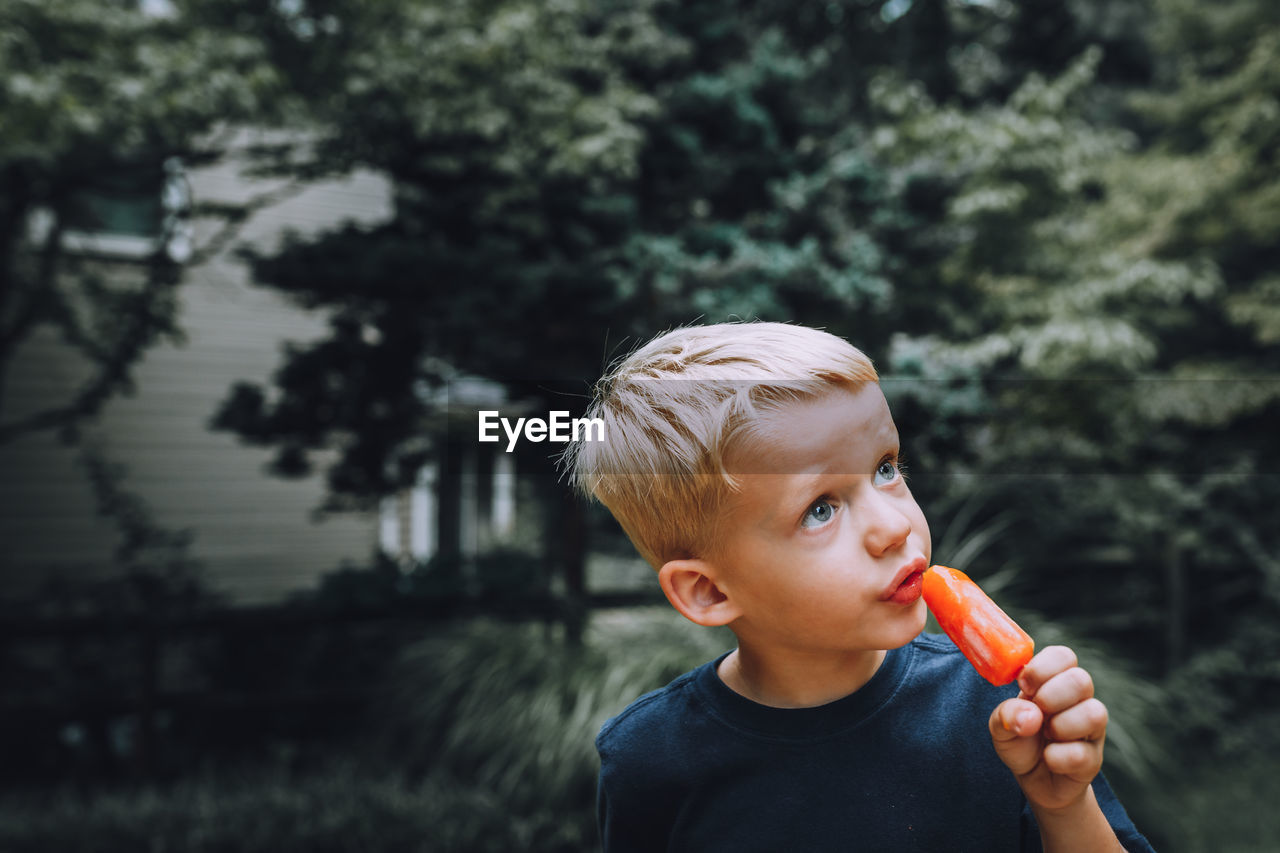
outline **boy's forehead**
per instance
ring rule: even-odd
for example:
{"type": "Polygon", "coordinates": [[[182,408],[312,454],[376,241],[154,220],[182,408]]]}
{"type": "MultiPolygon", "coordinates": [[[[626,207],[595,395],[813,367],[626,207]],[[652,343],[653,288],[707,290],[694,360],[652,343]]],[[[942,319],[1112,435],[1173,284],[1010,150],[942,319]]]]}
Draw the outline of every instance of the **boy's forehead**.
{"type": "Polygon", "coordinates": [[[873,470],[884,454],[897,448],[898,434],[885,398],[878,385],[870,383],[857,390],[835,389],[824,395],[791,403],[761,416],[737,448],[731,451],[727,460],[730,473],[736,475],[786,475],[865,474],[873,470]]]}

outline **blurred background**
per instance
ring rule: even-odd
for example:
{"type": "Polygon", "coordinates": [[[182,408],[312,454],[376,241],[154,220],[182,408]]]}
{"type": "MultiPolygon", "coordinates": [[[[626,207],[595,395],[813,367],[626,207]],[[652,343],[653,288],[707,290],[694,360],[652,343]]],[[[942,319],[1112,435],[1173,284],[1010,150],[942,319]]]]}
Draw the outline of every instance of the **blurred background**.
{"type": "Polygon", "coordinates": [[[813,324],[847,337],[876,360],[903,436],[912,488],[931,522],[935,559],[970,571],[1044,644],[1073,644],[1111,711],[1106,770],[1138,825],[1162,851],[1280,849],[1280,711],[1280,444],[1280,6],[1265,0],[834,0],[814,3],[765,0],[5,0],[0,10],[0,842],[5,851],[577,851],[594,849],[594,732],[633,698],[731,646],[731,637],[680,623],[608,515],[568,494],[549,444],[478,444],[477,411],[578,413],[609,362],[673,324],[756,318],[813,324]]]}

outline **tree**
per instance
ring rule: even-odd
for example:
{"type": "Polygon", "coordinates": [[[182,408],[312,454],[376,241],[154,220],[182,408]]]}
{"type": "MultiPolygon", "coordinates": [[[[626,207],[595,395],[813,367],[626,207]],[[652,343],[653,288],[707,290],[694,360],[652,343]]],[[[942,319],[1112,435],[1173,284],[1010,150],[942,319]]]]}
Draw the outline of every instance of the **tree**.
{"type": "Polygon", "coordinates": [[[1125,208],[1131,241],[1157,258],[1210,264],[1219,277],[1216,298],[1168,330],[1168,390],[1145,400],[1142,409],[1181,463],[1167,485],[1180,510],[1172,526],[1180,562],[1167,577],[1185,592],[1184,611],[1173,614],[1178,644],[1178,686],[1217,696],[1211,708],[1180,707],[1193,741],[1256,751],[1275,728],[1267,712],[1280,692],[1280,679],[1256,663],[1280,655],[1280,561],[1280,542],[1269,510],[1280,497],[1280,460],[1272,433],[1280,408],[1280,359],[1275,344],[1280,338],[1280,281],[1275,272],[1280,254],[1280,178],[1275,151],[1280,150],[1280,71],[1280,11],[1272,4],[1239,0],[1207,9],[1179,0],[1160,0],[1153,35],[1163,57],[1157,87],[1136,95],[1133,106],[1150,144],[1125,163],[1132,194],[1125,208]],[[1223,719],[1243,721],[1234,737],[1223,736],[1223,719]]]}
{"type": "Polygon", "coordinates": [[[66,235],[74,229],[98,230],[102,203],[122,191],[153,206],[143,214],[160,219],[166,164],[176,157],[196,165],[217,155],[216,129],[254,115],[274,91],[275,77],[256,41],[242,34],[194,27],[181,14],[149,15],[137,3],[15,0],[0,7],[0,153],[0,412],[4,411],[4,379],[21,344],[42,329],[57,335],[82,357],[89,370],[81,383],[66,399],[45,410],[0,419],[0,442],[40,428],[68,431],[94,415],[113,394],[129,388],[131,370],[146,349],[162,338],[178,338],[175,293],[182,269],[161,251],[136,265],[114,267],[65,252],[66,235]]]}
{"type": "MultiPolygon", "coordinates": [[[[252,260],[257,279],[330,316],[330,337],[287,355],[271,390],[242,384],[227,398],[216,423],[274,449],[278,473],[305,473],[320,449],[340,449],[328,473],[334,508],[367,504],[410,478],[429,450],[424,427],[433,410],[429,393],[454,369],[493,378],[553,409],[576,408],[614,354],[672,325],[699,318],[812,316],[866,308],[865,329],[888,304],[879,233],[898,227],[886,189],[862,154],[865,141],[822,108],[813,81],[830,73],[830,57],[806,55],[775,18],[741,5],[539,3],[535,2],[327,6],[338,24],[303,26],[323,63],[303,70],[297,86],[326,79],[325,95],[312,101],[315,132],[300,166],[296,152],[281,152],[281,169],[293,175],[362,165],[385,172],[395,184],[394,220],[372,229],[345,228],[252,260]]],[[[568,543],[559,557],[571,590],[581,589],[581,509],[552,478],[547,478],[563,531],[548,539],[568,543]]]]}
{"type": "MultiPolygon", "coordinates": [[[[379,228],[344,228],[251,260],[257,279],[328,315],[332,332],[325,340],[288,352],[270,388],[240,383],[225,401],[214,423],[274,450],[277,474],[303,474],[321,458],[328,464],[331,510],[367,505],[409,480],[429,454],[442,455],[432,394],[454,369],[495,379],[543,409],[576,409],[614,355],[675,324],[733,317],[828,321],[843,316],[874,345],[887,344],[888,258],[879,243],[907,227],[885,182],[866,157],[867,139],[847,123],[846,98],[832,111],[833,81],[845,76],[847,53],[823,49],[832,39],[821,27],[794,29],[792,10],[767,4],[583,3],[546,4],[509,0],[486,4],[319,4],[306,6],[290,28],[267,30],[271,53],[293,71],[292,86],[310,103],[311,133],[297,148],[278,151],[281,174],[305,176],[363,166],[386,173],[395,184],[395,218],[379,228]]],[[[546,575],[559,575],[571,600],[584,592],[587,519],[544,455],[523,465],[542,492],[546,575]]],[[[846,27],[869,45],[876,41],[865,10],[846,27]]],[[[442,538],[441,560],[455,558],[442,538]]]]}
{"type": "MultiPolygon", "coordinates": [[[[227,398],[217,423],[275,451],[279,473],[305,473],[321,449],[339,450],[329,472],[334,507],[365,505],[408,479],[428,450],[422,431],[446,366],[505,381],[522,394],[569,379],[569,394],[582,395],[616,352],[677,323],[758,317],[812,323],[848,336],[893,370],[928,374],[930,393],[900,405],[925,461],[988,471],[1006,441],[1026,467],[1048,457],[1067,470],[1126,458],[1102,439],[1118,418],[1096,404],[1094,385],[1030,397],[979,376],[1057,381],[1079,368],[1130,379],[1154,363],[1170,308],[1175,326],[1216,290],[1214,269],[1200,260],[1153,257],[1108,235],[1110,165],[1137,141],[1117,127],[1114,100],[1096,104],[1097,51],[1064,70],[1045,53],[1050,78],[1028,73],[1038,35],[1029,24],[1005,39],[982,32],[1010,11],[969,4],[900,4],[897,19],[857,3],[829,4],[823,12],[764,2],[541,4],[507,0],[488,4],[307,6],[293,26],[274,33],[274,55],[308,55],[293,87],[309,97],[315,130],[304,152],[281,152],[281,170],[300,175],[367,165],[392,176],[398,198],[394,221],[374,229],[347,228],[252,259],[258,279],[331,316],[331,336],[287,355],[271,390],[242,384],[227,398]],[[985,77],[966,66],[966,45],[978,41],[998,67],[985,77]],[[1008,429],[988,428],[996,412],[1008,429]],[[1016,40],[1007,60],[996,52],[1016,40]]],[[[1060,495],[1040,503],[1062,520],[1060,538],[1091,515],[1056,513],[1060,495]]],[[[963,489],[921,484],[928,499],[958,501],[963,489]]],[[[1097,33],[1083,12],[1071,36],[1086,45],[1097,33]]],[[[1132,20],[1108,39],[1132,46],[1132,20]]],[[[1108,79],[1141,79],[1148,69],[1133,67],[1108,79]]],[[[542,396],[570,409],[579,397],[542,396]]]]}
{"type": "MultiPolygon", "coordinates": [[[[342,24],[331,36],[314,35],[325,64],[295,69],[299,88],[316,76],[331,81],[331,89],[312,104],[316,136],[308,145],[302,169],[310,173],[366,166],[385,172],[395,181],[396,215],[391,224],[371,229],[345,228],[312,243],[295,241],[274,257],[254,256],[255,274],[309,307],[331,310],[332,337],[293,355],[278,377],[283,395],[272,405],[260,391],[242,386],[224,408],[220,423],[279,449],[276,468],[283,473],[306,469],[308,453],[342,436],[347,448],[329,475],[336,501],[365,502],[409,478],[422,457],[419,437],[429,405],[423,388],[442,383],[441,362],[485,375],[521,376],[529,355],[510,346],[537,328],[543,349],[527,379],[554,378],[583,353],[574,347],[573,312],[555,308],[557,300],[584,307],[610,298],[591,291],[588,271],[601,263],[597,248],[631,216],[623,187],[635,179],[638,118],[656,107],[653,100],[626,83],[616,62],[665,52],[644,20],[587,18],[580,4],[486,3],[352,5],[332,10],[342,24]]],[[[280,168],[296,175],[296,161],[281,161],[280,168]]]]}
{"type": "MultiPolygon", "coordinates": [[[[1273,472],[1277,461],[1265,425],[1275,419],[1277,401],[1270,273],[1275,247],[1274,182],[1274,17],[1264,6],[1242,3],[1223,19],[1188,4],[1168,3],[1161,8],[1159,85],[1129,94],[1125,129],[1089,118],[1096,53],[1086,53],[1067,74],[1049,82],[1032,76],[1005,103],[972,110],[935,103],[920,90],[892,80],[880,85],[882,155],[908,180],[935,187],[937,215],[914,234],[937,259],[907,266],[935,282],[911,309],[919,334],[896,340],[890,361],[898,375],[920,377],[904,390],[904,416],[920,427],[926,470],[944,474],[935,492],[953,507],[986,494],[986,519],[1000,531],[984,561],[1017,565],[1041,610],[1093,614],[1078,623],[1126,645],[1154,671],[1168,671],[1194,654],[1216,653],[1219,636],[1233,631],[1268,649],[1276,640],[1258,627],[1274,622],[1275,539],[1265,509],[1276,500],[1273,472]],[[1015,524],[997,520],[997,507],[1017,507],[1015,524]],[[1224,623],[1220,613],[1250,614],[1224,623]]],[[[1249,690],[1274,690],[1274,684],[1253,674],[1249,690]]]]}

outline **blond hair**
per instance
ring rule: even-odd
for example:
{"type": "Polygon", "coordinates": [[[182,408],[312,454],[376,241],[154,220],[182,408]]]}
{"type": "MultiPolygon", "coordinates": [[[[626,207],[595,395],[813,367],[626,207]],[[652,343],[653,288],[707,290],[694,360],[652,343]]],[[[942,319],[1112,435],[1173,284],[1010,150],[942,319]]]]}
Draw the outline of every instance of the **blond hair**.
{"type": "Polygon", "coordinates": [[[879,379],[869,358],[844,340],[821,330],[781,323],[737,322],[679,328],[661,335],[622,360],[598,382],[587,417],[604,421],[604,440],[573,442],[562,458],[576,489],[606,505],[645,560],[658,569],[668,560],[699,555],[714,542],[716,511],[737,483],[726,467],[726,455],[750,436],[760,417],[789,403],[815,398],[838,388],[856,390],[879,379]]]}

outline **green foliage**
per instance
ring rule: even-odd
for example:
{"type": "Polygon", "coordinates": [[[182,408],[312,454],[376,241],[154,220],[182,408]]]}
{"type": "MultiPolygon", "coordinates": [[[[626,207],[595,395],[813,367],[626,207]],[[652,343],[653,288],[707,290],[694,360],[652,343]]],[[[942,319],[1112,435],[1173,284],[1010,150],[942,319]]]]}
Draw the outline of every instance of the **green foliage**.
{"type": "Polygon", "coordinates": [[[277,74],[267,62],[259,41],[248,34],[192,27],[181,19],[146,15],[137,4],[81,0],[15,0],[0,7],[0,219],[0,406],[5,377],[16,349],[40,330],[54,333],[83,357],[89,374],[66,399],[41,411],[0,419],[0,442],[34,429],[69,429],[97,412],[112,394],[131,388],[131,369],[146,349],[162,338],[178,339],[175,290],[180,272],[160,256],[130,270],[112,270],[66,255],[62,241],[67,230],[96,222],[95,197],[114,192],[123,177],[138,192],[159,198],[167,158],[205,161],[217,153],[210,134],[224,124],[256,116],[277,90],[277,74]]]}
{"type": "MultiPolygon", "coordinates": [[[[927,464],[915,474],[943,518],[977,496],[1016,513],[990,557],[1022,566],[1041,610],[1106,633],[1153,669],[1161,663],[1160,640],[1180,633],[1206,643],[1227,623],[1215,614],[1241,606],[1248,590],[1264,589],[1273,537],[1261,508],[1274,502],[1274,477],[1249,475],[1276,470],[1263,425],[1276,411],[1273,355],[1254,334],[1270,321],[1239,307],[1263,302],[1242,270],[1269,251],[1259,245],[1246,256],[1238,242],[1199,242],[1188,228],[1222,222],[1218,207],[1242,182],[1221,189],[1223,174],[1210,156],[1177,154],[1179,105],[1214,102],[1214,112],[1231,113],[1231,103],[1198,95],[1203,84],[1191,76],[1165,95],[1143,95],[1147,136],[1160,127],[1169,143],[1155,144],[1090,119],[1087,101],[1099,55],[1092,51],[1056,80],[1028,79],[1006,102],[970,109],[934,103],[918,88],[887,77],[872,89],[882,114],[878,153],[907,178],[940,187],[940,202],[920,233],[939,256],[922,270],[935,278],[919,314],[931,317],[928,335],[899,335],[890,353],[907,419],[908,452],[920,440],[927,464]],[[1172,564],[1182,564],[1202,598],[1191,613],[1170,592],[1172,564]]],[[[1241,144],[1230,155],[1258,185],[1270,172],[1241,144]]],[[[1254,62],[1242,59],[1234,87],[1265,81],[1254,62]]],[[[1260,619],[1275,606],[1266,594],[1248,607],[1260,619]]],[[[1233,138],[1216,130],[1201,137],[1216,149],[1233,138]]],[[[1270,44],[1260,28],[1256,44],[1270,44]]]]}
{"type": "Polygon", "coordinates": [[[100,851],[159,847],[195,851],[487,851],[580,852],[596,848],[594,797],[596,762],[592,741],[601,724],[635,698],[725,650],[732,639],[723,633],[695,628],[671,612],[649,610],[599,615],[581,645],[568,644],[556,631],[539,626],[479,623],[443,629],[405,649],[385,679],[386,689],[363,721],[363,751],[310,763],[292,761],[284,751],[265,750],[251,763],[216,761],[208,771],[165,786],[98,792],[86,799],[68,790],[0,796],[0,846],[7,851],[100,851]]]}
{"type": "Polygon", "coordinates": [[[502,801],[481,790],[435,779],[409,785],[394,775],[374,773],[358,763],[334,762],[322,771],[299,775],[273,768],[205,776],[164,787],[103,793],[86,802],[71,791],[62,791],[50,798],[12,797],[0,804],[0,845],[12,853],[34,853],[53,850],[81,853],[150,849],[182,850],[203,853],[340,853],[351,850],[420,853],[502,853],[513,850],[565,853],[592,849],[581,827],[547,811],[530,818],[513,814],[502,801]]]}
{"type": "MultiPolygon", "coordinates": [[[[603,722],[639,696],[727,649],[733,642],[727,633],[696,628],[666,609],[597,614],[581,646],[568,644],[555,629],[481,622],[440,629],[405,649],[385,676],[385,690],[363,719],[362,752],[309,765],[269,753],[245,766],[224,762],[167,788],[100,793],[87,800],[61,792],[45,803],[28,793],[0,801],[0,841],[6,850],[114,850],[149,844],[199,851],[246,850],[485,850],[572,851],[595,849],[594,785],[597,766],[592,741],[603,722]]],[[[1099,647],[1071,638],[1111,710],[1107,770],[1114,778],[1151,784],[1154,772],[1166,772],[1152,722],[1159,706],[1154,687],[1135,678],[1099,647]]],[[[1031,613],[1017,613],[1043,643],[1066,641],[1066,632],[1031,613]]],[[[999,590],[999,578],[988,578],[989,587],[999,590]]],[[[1145,798],[1128,806],[1147,808],[1145,798]]]]}
{"type": "Polygon", "coordinates": [[[461,600],[499,602],[514,602],[543,599],[549,596],[544,568],[539,556],[527,550],[507,547],[499,547],[471,557],[438,553],[428,561],[406,568],[381,554],[375,555],[368,567],[344,566],[322,576],[315,589],[302,592],[295,597],[295,603],[342,610],[348,608],[385,608],[423,602],[461,600]]]}
{"type": "Polygon", "coordinates": [[[391,678],[391,689],[381,706],[379,736],[388,756],[414,774],[439,773],[490,792],[522,815],[541,809],[584,817],[592,814],[597,767],[593,739],[604,721],[640,695],[658,687],[731,646],[731,638],[722,633],[697,630],[664,609],[661,613],[629,612],[595,617],[591,632],[581,645],[568,643],[552,629],[535,625],[514,627],[480,623],[431,638],[406,650],[391,678]]]}
{"type": "Polygon", "coordinates": [[[535,399],[581,406],[581,393],[615,351],[690,319],[840,317],[873,342],[887,339],[892,257],[884,246],[911,227],[855,124],[830,111],[821,87],[836,59],[826,48],[805,43],[779,9],[680,10],[673,4],[625,3],[606,10],[582,3],[531,4],[510,0],[488,6],[413,4],[366,14],[351,8],[340,34],[313,35],[323,60],[298,72],[332,81],[324,97],[311,103],[318,129],[302,165],[287,158],[277,166],[296,176],[360,165],[382,170],[396,182],[396,220],[378,229],[345,228],[253,260],[257,278],[311,306],[331,309],[331,338],[289,354],[275,381],[279,395],[242,385],[227,399],[215,424],[277,451],[277,472],[305,473],[316,450],[341,446],[329,476],[337,504],[370,500],[409,478],[424,453],[423,424],[432,409],[423,392],[448,378],[442,364],[510,383],[535,399]],[[423,44],[432,44],[430,67],[421,66],[423,44]],[[567,379],[568,398],[546,384],[567,379]],[[741,10],[740,27],[723,25],[741,10]]]}
{"type": "Polygon", "coordinates": [[[1133,800],[1125,800],[1132,816],[1147,832],[1156,849],[1192,853],[1215,853],[1221,851],[1260,853],[1274,849],[1280,836],[1280,817],[1268,804],[1275,802],[1280,790],[1275,770],[1273,736],[1277,721],[1269,711],[1243,719],[1230,717],[1227,725],[1241,741],[1239,751],[1199,756],[1180,766],[1168,785],[1162,785],[1160,795],[1143,798],[1134,809],[1133,800]]]}
{"type": "MultiPolygon", "coordinates": [[[[1179,256],[1194,252],[1210,253],[1223,271],[1225,317],[1216,318],[1222,349],[1230,354],[1245,341],[1264,347],[1275,340],[1274,270],[1280,226],[1280,176],[1276,171],[1275,152],[1280,141],[1280,112],[1275,105],[1280,86],[1276,60],[1280,53],[1280,21],[1269,4],[1234,2],[1210,15],[1192,3],[1164,2],[1157,37],[1166,50],[1168,86],[1139,93],[1134,100],[1140,116],[1163,132],[1147,160],[1139,160],[1144,187],[1164,182],[1167,194],[1160,215],[1147,226],[1146,238],[1156,253],[1179,256]]],[[[1275,369],[1274,357],[1257,366],[1275,369]]]]}
{"type": "MultiPolygon", "coordinates": [[[[260,43],[250,35],[188,27],[181,20],[148,16],[137,4],[17,0],[4,5],[0,46],[0,99],[7,118],[0,133],[0,158],[11,186],[44,195],[75,180],[146,155],[163,156],[184,153],[216,123],[249,114],[275,89],[277,76],[264,61],[260,43]]],[[[25,194],[5,197],[8,204],[32,200],[25,194]]]]}
{"type": "Polygon", "coordinates": [[[412,475],[426,450],[422,437],[430,407],[425,393],[448,378],[442,364],[501,378],[552,379],[578,375],[582,364],[600,361],[597,318],[620,314],[620,300],[599,282],[610,249],[636,216],[632,198],[646,119],[657,111],[657,101],[627,77],[631,66],[660,67],[680,51],[658,35],[642,6],[612,14],[583,2],[548,4],[512,1],[488,4],[351,4],[334,10],[344,23],[336,33],[307,36],[319,49],[315,60],[290,68],[292,85],[302,89],[313,74],[331,82],[323,96],[312,102],[316,136],[267,167],[303,176],[360,165],[384,171],[396,182],[396,221],[382,228],[337,230],[310,244],[296,241],[274,257],[255,258],[257,275],[312,307],[333,308],[331,339],[291,353],[277,380],[280,399],[244,385],[228,400],[215,423],[278,450],[276,469],[283,473],[305,472],[312,452],[339,442],[346,446],[329,476],[335,495],[361,500],[382,494],[412,475]],[[525,349],[508,346],[535,328],[545,344],[541,358],[532,360],[525,349]],[[565,304],[577,306],[583,317],[562,313],[565,304]]]}
{"type": "MultiPolygon", "coordinates": [[[[803,6],[767,2],[359,3],[331,0],[257,17],[247,2],[203,9],[217,25],[261,19],[264,45],[303,108],[308,134],[295,145],[264,151],[263,169],[301,179],[368,166],[393,178],[395,218],[378,228],[344,227],[251,260],[258,280],[330,315],[329,338],[288,352],[271,389],[242,385],[226,402],[216,423],[276,452],[279,473],[305,473],[321,450],[338,450],[329,478],[336,504],[368,502],[406,482],[431,447],[432,393],[457,367],[564,404],[556,379],[580,395],[616,353],[676,323],[757,317],[811,323],[851,337],[880,363],[913,467],[912,486],[939,528],[984,530],[980,540],[941,536],[935,555],[998,568],[1040,632],[1087,650],[1118,709],[1114,752],[1135,779],[1163,759],[1138,732],[1162,729],[1194,749],[1225,749],[1216,724],[1274,699],[1280,680],[1262,661],[1277,653],[1277,535],[1266,511],[1280,500],[1275,440],[1280,224],[1276,166],[1279,22],[1268,3],[1240,0],[1208,8],[1185,0],[1021,4],[913,2],[803,6]],[[1151,680],[1169,674],[1162,688],[1191,697],[1198,679],[1213,685],[1213,699],[1165,717],[1151,680]]],[[[433,743],[451,769],[513,793],[522,760],[473,731],[481,746],[433,743]]],[[[566,675],[516,715],[578,714],[583,688],[566,675]]],[[[464,724],[424,698],[435,731],[464,724]]],[[[482,637],[472,639],[514,671],[526,666],[482,637]]],[[[586,783],[538,777],[565,799],[586,783]]],[[[554,756],[572,749],[557,733],[541,747],[554,756]]]]}

